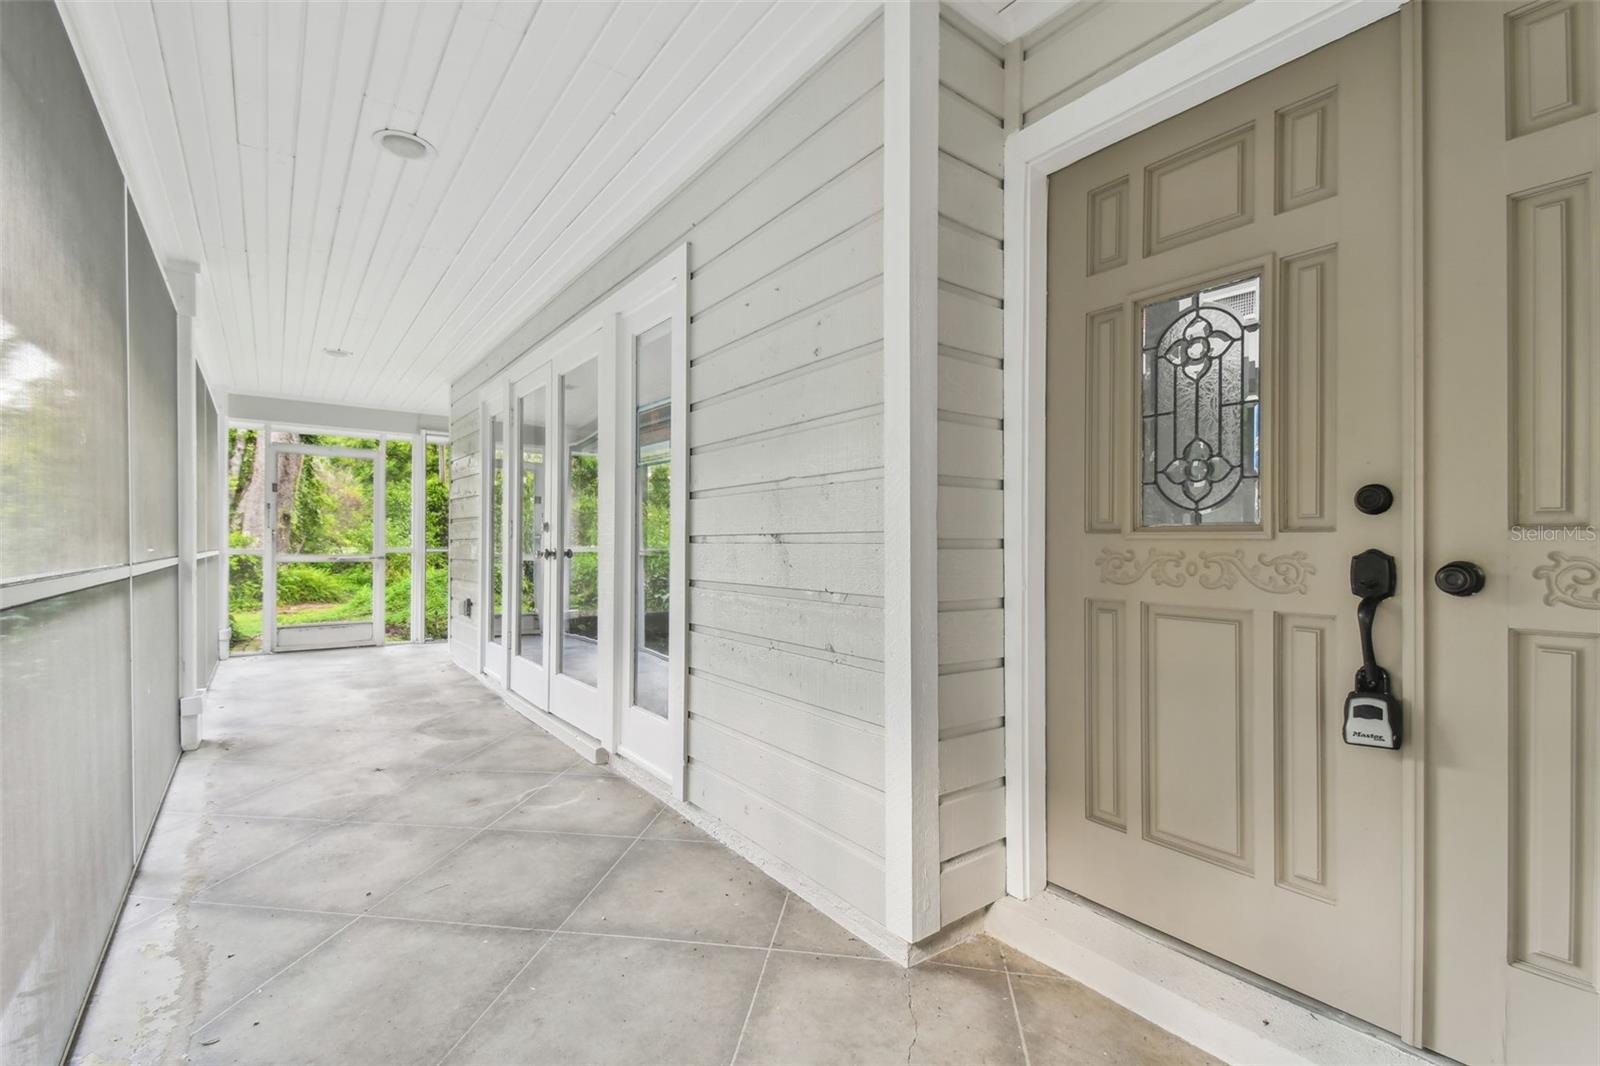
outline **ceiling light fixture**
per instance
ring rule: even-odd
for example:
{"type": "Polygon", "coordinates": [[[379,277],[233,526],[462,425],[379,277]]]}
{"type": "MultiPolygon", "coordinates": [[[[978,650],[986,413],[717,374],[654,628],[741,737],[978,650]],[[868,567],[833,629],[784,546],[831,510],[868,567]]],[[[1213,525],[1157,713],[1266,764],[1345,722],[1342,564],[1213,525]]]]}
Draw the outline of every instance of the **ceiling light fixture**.
{"type": "Polygon", "coordinates": [[[341,359],[350,357],[353,353],[348,350],[337,348],[327,347],[323,349],[323,353],[329,357],[341,359]]]}
{"type": "Polygon", "coordinates": [[[386,128],[375,131],[372,136],[375,143],[392,154],[407,161],[425,158],[434,155],[435,149],[431,144],[414,133],[386,128]]]}

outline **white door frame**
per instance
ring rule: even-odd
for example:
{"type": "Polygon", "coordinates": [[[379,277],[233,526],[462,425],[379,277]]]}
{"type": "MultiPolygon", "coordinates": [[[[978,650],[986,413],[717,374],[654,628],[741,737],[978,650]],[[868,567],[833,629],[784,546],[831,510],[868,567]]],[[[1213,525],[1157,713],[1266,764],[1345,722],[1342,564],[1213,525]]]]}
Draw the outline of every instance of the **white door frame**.
{"type": "Polygon", "coordinates": [[[618,580],[612,629],[622,653],[614,657],[615,733],[617,753],[634,759],[662,779],[676,799],[686,799],[686,699],[688,440],[687,267],[684,248],[668,259],[670,267],[654,286],[619,308],[616,317],[616,442],[620,450],[614,467],[617,484],[612,497],[617,503],[614,573],[618,580]],[[635,575],[639,501],[635,483],[636,409],[634,364],[636,338],[666,322],[670,329],[670,438],[669,607],[667,712],[664,718],[635,704],[633,664],[641,634],[636,631],[635,575]]]}
{"type": "MultiPolygon", "coordinates": [[[[1289,4],[1257,0],[1194,33],[1007,138],[1005,150],[1004,342],[1005,408],[1005,680],[1007,893],[1026,900],[1046,885],[1045,691],[1046,317],[1048,175],[1407,7],[1406,0],[1303,0],[1289,4]]],[[[1421,574],[1406,574],[1402,593],[1411,603],[1404,622],[1410,722],[1404,764],[1403,838],[1407,860],[1402,873],[1405,941],[1402,947],[1402,1038],[1415,1044],[1420,1038],[1422,877],[1421,574]]],[[[1420,11],[1410,10],[1402,31],[1402,85],[1411,96],[1402,118],[1403,315],[1402,374],[1407,392],[1401,409],[1412,413],[1403,490],[1416,502],[1421,475],[1420,317],[1414,314],[1421,291],[1416,190],[1420,181],[1420,63],[1420,11]]],[[[1406,539],[1420,565],[1421,508],[1413,502],[1406,539]]]]}
{"type": "MultiPolygon", "coordinates": [[[[687,611],[688,396],[687,311],[689,248],[686,243],[665,254],[499,370],[478,390],[480,445],[480,594],[487,589],[493,561],[487,549],[492,469],[491,411],[505,413],[508,449],[512,443],[513,384],[542,365],[552,366],[552,413],[559,404],[559,379],[571,355],[597,344],[601,411],[601,445],[600,616],[606,620],[599,644],[596,695],[599,712],[586,724],[575,725],[607,751],[618,753],[620,661],[615,633],[625,598],[615,595],[616,577],[632,560],[624,557],[632,538],[624,535],[633,514],[617,497],[623,435],[618,424],[620,363],[619,319],[669,294],[673,302],[674,480],[672,491],[673,613],[669,635],[670,666],[669,697],[680,712],[670,719],[677,734],[686,730],[685,698],[687,611]]],[[[487,613],[478,618],[480,669],[496,687],[510,691],[504,679],[509,675],[509,642],[498,674],[489,669],[487,637],[493,602],[485,595],[487,613]]],[[[662,775],[677,796],[683,795],[685,738],[679,734],[671,739],[678,754],[676,766],[648,767],[662,775]]],[[[555,711],[558,691],[585,687],[551,670],[560,653],[545,664],[551,673],[548,713],[573,725],[555,711]]],[[[553,491],[558,474],[549,459],[558,449],[553,438],[547,445],[547,480],[553,491]]],[[[503,510],[503,539],[513,535],[509,492],[503,510]]],[[[557,612],[563,611],[560,582],[551,581],[557,612]]],[[[564,416],[554,415],[546,432],[555,435],[564,416]]],[[[512,596],[511,577],[503,573],[505,594],[512,596]]],[[[546,625],[564,625],[564,620],[553,612],[546,625]]],[[[564,531],[553,542],[565,548],[564,531]]],[[[551,644],[561,639],[557,628],[551,644]]]]}

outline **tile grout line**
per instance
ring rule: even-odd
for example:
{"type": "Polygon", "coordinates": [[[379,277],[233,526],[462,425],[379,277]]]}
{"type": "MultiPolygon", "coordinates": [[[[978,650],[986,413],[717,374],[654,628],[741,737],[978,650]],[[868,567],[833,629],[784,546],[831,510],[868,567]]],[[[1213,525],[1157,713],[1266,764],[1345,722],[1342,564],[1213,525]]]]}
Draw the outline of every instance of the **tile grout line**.
{"type": "Polygon", "coordinates": [[[634,846],[655,823],[667,808],[659,805],[657,812],[641,829],[639,833],[595,883],[557,928],[546,935],[545,939],[523,965],[445,1052],[437,1062],[442,1066],[508,992],[569,922],[634,846]]]}
{"type": "Polygon", "coordinates": [[[491,829],[502,820],[523,807],[536,795],[564,778],[567,772],[563,770],[554,777],[526,793],[522,798],[487,824],[479,828],[413,875],[406,879],[369,905],[362,913],[369,914],[399,892],[442,864],[491,829]]]}
{"type": "MultiPolygon", "coordinates": [[[[756,945],[637,934],[565,929],[546,926],[524,926],[456,921],[445,919],[304,908],[227,901],[195,900],[191,904],[202,908],[211,907],[353,919],[365,917],[377,921],[391,921],[515,932],[553,934],[558,932],[565,936],[667,943],[690,946],[836,959],[866,963],[880,963],[888,960],[881,957],[851,955],[812,949],[767,947],[756,945]]],[[[934,964],[943,967],[986,973],[1004,972],[976,967],[934,964]]],[[[159,917],[175,906],[175,901],[141,897],[167,906],[152,917],[159,917]]],[[[1065,981],[1069,978],[1032,975],[1041,979],[1065,981]]],[[[151,918],[142,918],[137,924],[144,925],[151,918]]]]}
{"type": "Polygon", "coordinates": [[[208,1026],[215,1023],[279,977],[343,933],[360,920],[361,915],[356,915],[297,957],[259,983],[255,984],[246,992],[199,1024],[190,1029],[189,1034],[191,1039],[196,1036],[208,1026]]]}
{"type": "Polygon", "coordinates": [[[1008,995],[1012,1006],[1023,1057],[1024,1066],[1031,1066],[1031,1060],[1027,1044],[1027,1040],[1020,1017],[1020,1010],[1015,994],[1012,974],[1008,968],[1004,971],[1008,990],[1008,995]]]}
{"type": "MultiPolygon", "coordinates": [[[[251,996],[258,992],[350,928],[364,916],[370,912],[370,907],[367,912],[358,912],[347,922],[299,956],[258,984],[254,985],[249,991],[190,1030],[190,1036],[197,1034],[207,1026],[215,1022],[240,1005],[251,996]]],[[[207,886],[206,890],[210,890],[260,864],[283,854],[300,844],[305,843],[319,836],[324,835],[343,825],[353,824],[348,818],[323,825],[320,829],[289,845],[207,886]]],[[[466,760],[490,748],[513,734],[508,733],[461,757],[466,760]]],[[[181,904],[196,903],[227,906],[230,904],[203,900],[193,897],[187,899],[175,899],[171,904],[175,908],[181,904]]],[[[387,899],[402,887],[433,868],[434,862],[373,904],[375,906],[387,899]]],[[[566,771],[562,771],[532,792],[536,792],[552,784],[565,775],[566,771]]],[[[305,910],[300,913],[317,913],[344,916],[346,912],[320,912],[305,910]]],[[[484,830],[480,830],[460,843],[459,848],[477,837],[484,830]]],[[[531,796],[531,794],[506,812],[501,817],[522,806],[531,796]]],[[[299,910],[294,908],[274,907],[265,907],[259,909],[270,910],[299,910]]],[[[451,854],[458,849],[450,849],[439,861],[451,854]]],[[[418,778],[419,782],[433,775],[425,775],[418,778]]],[[[447,923],[465,925],[466,923],[447,923]]],[[[448,766],[436,769],[448,769],[448,766]]]]}
{"type": "Polygon", "coordinates": [[[730,1066],[737,1062],[748,1027],[773,950],[778,935],[792,894],[786,890],[784,899],[769,942],[757,980],[753,988],[751,997],[730,1062],[730,1066]]]}

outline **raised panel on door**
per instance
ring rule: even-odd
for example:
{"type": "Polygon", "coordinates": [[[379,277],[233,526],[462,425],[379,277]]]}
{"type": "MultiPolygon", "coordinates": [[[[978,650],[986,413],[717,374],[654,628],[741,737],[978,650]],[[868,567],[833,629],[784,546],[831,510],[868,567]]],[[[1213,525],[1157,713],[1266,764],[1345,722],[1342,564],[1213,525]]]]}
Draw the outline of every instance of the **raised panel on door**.
{"type": "MultiPolygon", "coordinates": [[[[1342,699],[1361,660],[1348,565],[1354,553],[1376,547],[1408,563],[1401,534],[1407,499],[1382,518],[1359,514],[1351,498],[1363,482],[1401,483],[1399,332],[1401,177],[1396,155],[1400,33],[1390,18],[1052,175],[1049,205],[1047,580],[1047,873],[1052,882],[1389,1030],[1401,1027],[1401,753],[1342,744],[1342,699]]],[[[1412,677],[1400,654],[1400,602],[1382,607],[1376,649],[1403,696],[1412,677]]]]}
{"type": "Polygon", "coordinates": [[[1460,560],[1480,566],[1487,580],[1477,595],[1456,598],[1430,586],[1425,621],[1432,657],[1428,676],[1430,856],[1425,904],[1429,918],[1424,1034],[1428,1046],[1466,1062],[1594,1062],[1600,1053],[1600,938],[1596,894],[1600,824],[1600,544],[1595,530],[1600,487],[1600,362],[1593,315],[1600,304],[1600,235],[1593,218],[1600,150],[1596,57],[1600,20],[1593,3],[1547,0],[1522,4],[1429,4],[1424,22],[1429,117],[1424,193],[1432,206],[1425,262],[1428,282],[1427,572],[1460,560]]]}

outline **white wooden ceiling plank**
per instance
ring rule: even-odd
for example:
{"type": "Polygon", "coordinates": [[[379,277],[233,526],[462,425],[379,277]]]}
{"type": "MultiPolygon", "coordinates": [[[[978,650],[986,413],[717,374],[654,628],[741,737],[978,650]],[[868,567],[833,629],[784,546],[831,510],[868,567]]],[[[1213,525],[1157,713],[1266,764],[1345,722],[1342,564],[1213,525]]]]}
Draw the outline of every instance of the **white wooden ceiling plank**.
{"type": "MultiPolygon", "coordinates": [[[[363,234],[378,224],[398,174],[399,160],[381,151],[371,140],[371,132],[387,126],[421,10],[419,2],[387,4],[381,8],[357,120],[348,145],[349,160],[335,218],[326,274],[316,293],[317,310],[308,350],[319,354],[323,348],[341,346],[333,325],[354,265],[362,262],[363,234]]],[[[313,356],[307,360],[296,394],[326,400],[325,383],[334,366],[313,356]]]]}
{"type": "Polygon", "coordinates": [[[341,4],[343,15],[333,67],[333,86],[324,100],[308,99],[303,106],[325,110],[327,122],[320,141],[313,141],[306,150],[318,163],[310,194],[312,201],[310,228],[303,250],[304,266],[298,280],[294,331],[281,368],[284,395],[297,395],[313,365],[323,358],[316,331],[322,296],[329,282],[334,238],[360,135],[361,107],[374,60],[383,9],[375,4],[341,4]]]}
{"type": "MultiPolygon", "coordinates": [[[[728,95],[746,92],[750,73],[777,62],[774,53],[784,54],[801,28],[817,15],[811,4],[781,3],[768,10],[755,30],[695,87],[678,112],[687,121],[662,128],[661,147],[652,142],[649,158],[654,162],[625,190],[614,184],[599,210],[584,212],[561,238],[542,248],[514,291],[516,300],[475,323],[470,336],[461,338],[446,354],[446,369],[452,375],[471,366],[559,289],[580,267],[629,228],[618,223],[615,205],[648,202],[651,176],[659,178],[661,160],[700,159],[711,134],[709,117],[726,115],[728,95]],[[604,236],[597,238],[592,234],[609,226],[604,236]]],[[[682,167],[684,179],[699,163],[682,167]]],[[[412,382],[411,403],[416,401],[418,384],[412,382]]]]}
{"type": "Polygon", "coordinates": [[[141,218],[153,240],[159,236],[182,250],[184,258],[196,259],[201,251],[199,226],[190,202],[186,169],[154,21],[154,13],[147,4],[118,5],[117,13],[124,55],[128,60],[135,92],[124,103],[130,114],[138,113],[148,148],[130,154],[154,156],[155,167],[135,169],[124,164],[141,218]],[[152,56],[154,62],[132,62],[134,55],[152,56]]]}
{"type": "Polygon", "coordinates": [[[346,10],[345,5],[315,4],[307,5],[298,94],[284,284],[285,298],[282,338],[275,358],[276,394],[285,394],[290,368],[301,363],[300,345],[304,326],[304,295],[309,261],[312,229],[315,221],[324,169],[328,162],[327,146],[346,10]]]}
{"type": "Polygon", "coordinates": [[[269,273],[267,116],[267,4],[258,0],[236,0],[228,5],[231,72],[234,88],[235,134],[240,171],[245,241],[243,259],[250,305],[250,334],[255,350],[251,364],[241,375],[241,386],[254,390],[262,389],[262,357],[270,348],[269,318],[270,314],[269,273]]]}
{"type": "Polygon", "coordinates": [[[193,45],[202,91],[212,174],[222,229],[223,252],[221,258],[208,260],[204,265],[215,289],[227,289],[226,299],[232,308],[230,335],[238,356],[226,385],[240,388],[247,364],[255,358],[248,269],[245,264],[246,247],[243,190],[237,147],[232,51],[228,5],[199,2],[190,5],[193,45]]]}
{"type": "MultiPolygon", "coordinates": [[[[681,132],[674,143],[650,149],[654,166],[640,169],[639,179],[632,187],[619,189],[607,197],[604,209],[588,212],[587,226],[575,226],[570,236],[545,251],[545,261],[527,287],[526,308],[537,308],[638,221],[669,191],[676,188],[786,88],[763,74],[785,70],[785,61],[810,49],[822,50],[835,44],[840,28],[858,24],[852,11],[826,2],[805,4],[781,3],[739,52],[745,63],[741,71],[728,69],[719,77],[707,79],[684,109],[698,119],[681,132]]],[[[527,312],[507,314],[502,321],[482,330],[478,341],[445,358],[440,370],[447,382],[470,367],[515,329],[527,312]]],[[[435,402],[427,380],[414,380],[396,401],[410,404],[435,402]]]]}
{"type": "Polygon", "coordinates": [[[304,85],[302,75],[309,26],[306,5],[300,2],[278,2],[268,9],[266,62],[267,104],[266,122],[268,173],[267,196],[267,351],[257,354],[262,366],[261,379],[267,383],[276,380],[283,357],[287,314],[286,301],[297,128],[304,85]]]}
{"type": "Polygon", "coordinates": [[[613,4],[584,4],[576,5],[547,5],[547,9],[565,15],[558,32],[544,35],[537,17],[530,36],[538,42],[534,66],[539,75],[525,97],[506,101],[511,105],[497,132],[520,145],[516,159],[467,230],[465,237],[430,296],[395,341],[398,350],[412,359],[429,350],[440,326],[471,290],[505,246],[505,236],[515,227],[514,206],[526,172],[538,166],[535,147],[543,148],[545,123],[554,117],[584,59],[615,11],[613,4]]]}
{"type": "Polygon", "coordinates": [[[454,35],[463,7],[460,3],[450,4],[436,1],[422,6],[403,75],[399,83],[393,104],[394,108],[390,123],[393,128],[416,132],[419,118],[436,88],[441,67],[454,35]]]}
{"type": "MultiPolygon", "coordinates": [[[[341,346],[355,355],[330,368],[323,385],[330,396],[341,396],[352,379],[373,373],[386,359],[385,353],[370,351],[364,343],[386,298],[382,286],[393,272],[404,268],[408,255],[414,253],[423,219],[431,214],[431,207],[418,205],[428,196],[440,195],[459,159],[454,152],[449,162],[437,155],[425,160],[401,163],[393,190],[365,258],[356,274],[354,288],[346,288],[332,324],[341,346]]],[[[464,62],[449,63],[449,77],[441,77],[452,52],[476,56],[487,28],[486,20],[459,5],[438,5],[424,8],[402,88],[387,125],[394,128],[415,131],[424,112],[433,109],[454,116],[471,68],[464,62]]]]}
{"type": "MultiPolygon", "coordinates": [[[[682,115],[685,102],[700,85],[721,75],[719,68],[728,57],[738,55],[743,41],[768,9],[757,4],[707,5],[698,8],[699,16],[690,20],[671,43],[677,47],[661,50],[656,63],[642,76],[580,158],[560,179],[559,186],[537,217],[537,225],[513,243],[518,252],[500,292],[500,300],[511,303],[510,317],[526,316],[526,278],[542,251],[559,241],[578,216],[609,189],[617,175],[650,141],[668,131],[682,115]]],[[[492,330],[485,316],[478,321],[492,330]]]]}
{"type": "Polygon", "coordinates": [[[171,105],[176,136],[180,145],[189,203],[199,233],[200,247],[193,252],[183,251],[183,257],[197,263],[217,264],[202,281],[209,289],[214,328],[212,335],[217,351],[208,353],[211,370],[226,385],[231,376],[235,350],[243,340],[234,336],[238,320],[232,282],[225,270],[225,228],[217,189],[209,124],[205,105],[206,87],[195,51],[194,25],[187,2],[165,0],[152,5],[154,46],[159,52],[164,83],[162,90],[171,105]]]}
{"type": "MultiPolygon", "coordinates": [[[[540,138],[539,167],[519,183],[519,190],[499,252],[443,326],[445,330],[461,330],[474,323],[514,280],[510,268],[527,239],[527,230],[556,183],[605,126],[605,120],[619,104],[630,85],[627,79],[613,70],[594,63],[584,63],[571,82],[573,103],[560,109],[558,127],[547,131],[550,136],[540,138]]],[[[448,350],[455,345],[447,341],[439,350],[448,350]]]]}
{"type": "MultiPolygon", "coordinates": [[[[438,156],[421,167],[408,168],[407,180],[416,175],[423,185],[415,194],[410,215],[385,231],[390,240],[375,253],[379,267],[369,290],[358,303],[361,327],[350,334],[352,350],[364,356],[373,352],[383,360],[375,372],[381,375],[392,349],[374,349],[373,338],[380,325],[386,321],[422,253],[434,257],[441,251],[426,244],[441,207],[462,176],[465,159],[480,130],[482,121],[505,78],[534,9],[521,4],[512,12],[525,17],[522,26],[514,29],[489,18],[497,10],[481,4],[464,8],[428,104],[420,119],[418,133],[439,148],[438,156]]],[[[421,283],[413,280],[413,292],[422,296],[421,283]]]]}

